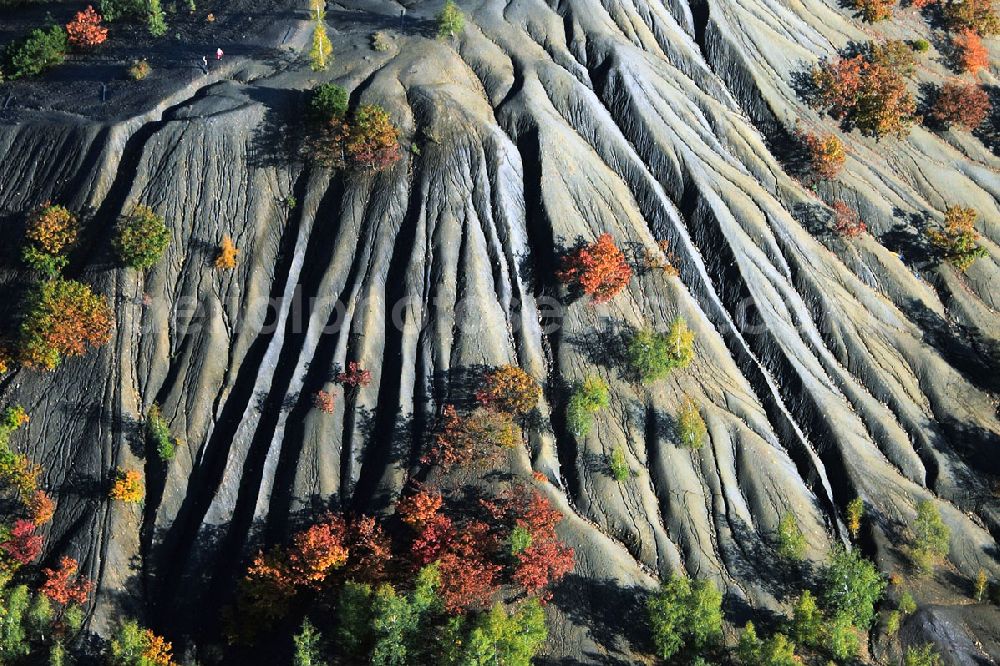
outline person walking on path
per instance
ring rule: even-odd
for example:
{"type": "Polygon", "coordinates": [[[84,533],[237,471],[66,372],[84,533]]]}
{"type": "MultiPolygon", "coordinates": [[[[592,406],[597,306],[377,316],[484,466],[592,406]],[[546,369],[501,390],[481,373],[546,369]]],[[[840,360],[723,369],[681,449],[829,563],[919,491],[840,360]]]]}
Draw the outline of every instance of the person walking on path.
{"type": "Polygon", "coordinates": [[[216,55],[217,61],[221,61],[222,58],[224,54],[223,50],[221,48],[217,48],[216,55]]]}
{"type": "Polygon", "coordinates": [[[207,56],[203,55],[201,63],[201,67],[205,75],[208,75],[209,72],[207,56]]]}

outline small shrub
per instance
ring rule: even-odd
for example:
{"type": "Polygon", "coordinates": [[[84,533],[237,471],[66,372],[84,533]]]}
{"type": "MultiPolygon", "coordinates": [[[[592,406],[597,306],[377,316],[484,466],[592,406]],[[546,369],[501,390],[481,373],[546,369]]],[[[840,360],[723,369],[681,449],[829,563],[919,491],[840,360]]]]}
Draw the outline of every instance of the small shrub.
{"type": "Polygon", "coordinates": [[[143,501],[145,490],[141,472],[137,470],[125,470],[118,468],[115,473],[115,477],[109,495],[111,499],[128,503],[138,503],[143,501]]]}
{"type": "Polygon", "coordinates": [[[347,389],[352,390],[368,386],[371,381],[371,371],[362,368],[355,360],[348,363],[347,369],[336,376],[336,381],[347,389]]]}
{"type": "Polygon", "coordinates": [[[518,366],[510,365],[505,365],[487,373],[484,378],[483,387],[476,392],[476,400],[485,407],[506,412],[516,416],[522,416],[531,412],[536,406],[541,396],[541,387],[528,373],[518,366]]]}
{"type": "Polygon", "coordinates": [[[632,271],[627,262],[623,253],[615,244],[610,234],[604,233],[593,243],[575,249],[563,257],[561,269],[555,274],[559,281],[592,297],[595,303],[604,303],[609,301],[626,287],[632,275],[632,271]]]}
{"type": "Polygon", "coordinates": [[[950,29],[956,32],[968,30],[983,36],[987,36],[1000,33],[1000,19],[994,11],[992,0],[962,0],[960,1],[950,1],[944,4],[944,15],[950,29]]]}
{"type": "Polygon", "coordinates": [[[650,329],[645,329],[635,332],[626,346],[626,356],[631,372],[643,382],[648,383],[664,378],[673,369],[687,367],[693,358],[693,333],[687,328],[686,321],[682,318],[676,318],[667,333],[658,333],[650,329]]]}
{"type": "Polygon", "coordinates": [[[925,232],[932,245],[936,247],[941,257],[948,261],[960,271],[965,271],[973,264],[976,259],[987,256],[986,250],[977,244],[979,235],[974,226],[979,214],[973,209],[956,205],[949,206],[946,210],[943,229],[929,229],[925,232]]]}
{"type": "Polygon", "coordinates": [[[857,212],[842,200],[837,200],[832,203],[834,229],[837,234],[845,238],[855,238],[861,235],[867,231],[867,227],[860,217],[857,212]]]}
{"type": "Polygon", "coordinates": [[[706,579],[692,581],[685,577],[670,576],[661,586],[659,591],[650,596],[646,605],[647,613],[653,632],[653,638],[657,655],[668,661],[683,650],[696,654],[716,644],[722,637],[721,594],[712,582],[706,579]]]}
{"type": "Polygon", "coordinates": [[[657,242],[658,252],[647,249],[645,250],[643,264],[645,269],[649,271],[658,271],[667,277],[679,277],[679,272],[677,265],[678,261],[676,255],[671,251],[669,241],[665,240],[661,240],[657,242]]]}
{"type": "Polygon", "coordinates": [[[912,595],[909,591],[903,591],[900,597],[897,607],[901,614],[904,616],[913,614],[917,609],[917,605],[912,595]]]}
{"type": "Polygon", "coordinates": [[[631,470],[627,462],[625,452],[622,446],[617,446],[612,452],[608,460],[608,464],[612,477],[620,483],[627,481],[631,476],[631,470]]]}
{"type": "Polygon", "coordinates": [[[826,647],[830,654],[841,662],[848,662],[856,656],[860,650],[861,638],[859,630],[852,624],[848,615],[843,613],[834,616],[826,628],[826,647]]]}
{"type": "Polygon", "coordinates": [[[689,397],[685,397],[678,412],[677,419],[677,437],[683,447],[694,450],[702,449],[708,437],[708,433],[706,423],[702,417],[697,403],[689,397]]]}
{"type": "Polygon", "coordinates": [[[166,420],[163,416],[160,407],[154,403],[146,414],[146,433],[149,440],[161,461],[168,462],[174,458],[176,451],[176,443],[170,431],[166,420]]]}
{"type": "Polygon", "coordinates": [[[857,539],[861,527],[861,523],[864,513],[864,505],[863,501],[860,497],[856,497],[848,503],[846,510],[847,520],[847,526],[852,538],[857,539]]]}
{"type": "Polygon", "coordinates": [[[327,34],[325,23],[322,19],[316,21],[313,34],[312,45],[309,54],[310,64],[312,71],[323,71],[328,68],[333,59],[332,55],[333,51],[332,45],[327,34]]]}
{"type": "Polygon", "coordinates": [[[991,109],[989,94],[978,85],[952,81],[944,84],[939,91],[931,114],[933,118],[947,127],[952,124],[956,124],[969,131],[976,129],[985,120],[991,109]]]}
{"type": "Polygon", "coordinates": [[[809,154],[811,172],[820,178],[828,180],[835,178],[842,169],[846,161],[847,152],[842,142],[836,135],[830,134],[821,137],[813,134],[804,134],[802,138],[809,154]]]}
{"type": "Polygon", "coordinates": [[[907,647],[904,657],[903,666],[941,666],[941,658],[930,642],[919,647],[911,646],[907,647]]]}
{"type": "Polygon", "coordinates": [[[11,79],[16,79],[39,75],[45,71],[59,65],[64,62],[67,48],[67,38],[65,30],[60,26],[52,26],[48,30],[36,29],[21,43],[13,45],[8,52],[11,69],[9,73],[11,79]]]}
{"type": "Polygon", "coordinates": [[[930,47],[930,43],[926,39],[917,39],[912,42],[912,48],[915,52],[920,53],[924,53],[928,52],[930,47]]]}
{"type": "Polygon", "coordinates": [[[124,265],[140,270],[151,268],[160,259],[170,242],[170,233],[165,224],[163,218],[155,213],[149,206],[137,205],[129,214],[120,218],[116,226],[114,238],[112,244],[116,254],[124,265]]]}
{"type": "Polygon", "coordinates": [[[308,105],[310,115],[318,121],[327,122],[343,119],[346,115],[349,102],[349,96],[347,91],[344,87],[331,83],[325,83],[317,86],[311,92],[308,105]]]}
{"type": "Polygon", "coordinates": [[[335,403],[335,397],[330,393],[319,389],[314,395],[314,406],[319,410],[325,413],[330,414],[334,413],[335,403]]]}
{"type": "Polygon", "coordinates": [[[235,246],[231,237],[227,235],[223,237],[215,262],[215,268],[222,270],[230,270],[235,269],[237,262],[237,256],[239,251],[235,246]]]}
{"type": "Polygon", "coordinates": [[[382,31],[377,31],[372,36],[372,47],[378,52],[386,52],[392,49],[392,41],[386,33],[382,31]]]}
{"type": "Polygon", "coordinates": [[[824,620],[823,615],[819,608],[814,595],[809,590],[805,590],[793,608],[792,619],[790,625],[790,632],[795,641],[802,645],[814,647],[822,643],[824,632],[824,620]]]}
{"type": "Polygon", "coordinates": [[[129,78],[135,81],[139,81],[144,79],[151,73],[151,68],[147,60],[143,59],[134,61],[129,67],[127,71],[129,78]]]}
{"type": "Polygon", "coordinates": [[[85,10],[77,12],[73,21],[66,25],[66,31],[68,42],[71,46],[81,49],[90,49],[95,48],[107,40],[107,29],[101,26],[102,17],[94,10],[92,6],[88,6],[85,10]]]}
{"type": "Polygon", "coordinates": [[[377,105],[363,105],[355,113],[347,137],[345,149],[348,158],[355,167],[379,171],[389,168],[401,158],[399,146],[399,132],[384,109],[377,105]]]}
{"type": "Polygon", "coordinates": [[[935,565],[940,564],[947,556],[949,552],[950,530],[941,518],[939,511],[932,500],[923,500],[918,503],[916,519],[911,527],[913,532],[909,545],[909,554],[919,572],[923,574],[929,574],[935,565]]]}
{"type": "Polygon", "coordinates": [[[894,0],[853,0],[853,6],[858,12],[864,21],[872,23],[884,20],[891,18],[893,12],[894,0]]]}
{"type": "Polygon", "coordinates": [[[973,597],[978,603],[985,600],[989,585],[986,571],[983,569],[979,569],[974,585],[974,590],[973,597]]]}
{"type": "Polygon", "coordinates": [[[162,37],[167,31],[164,12],[161,5],[161,0],[146,0],[147,4],[147,28],[150,34],[154,37],[162,37]]]}
{"type": "Polygon", "coordinates": [[[596,376],[588,376],[583,382],[577,385],[570,397],[567,408],[567,426],[571,433],[578,438],[585,437],[589,432],[593,422],[593,416],[599,411],[608,407],[610,403],[610,396],[608,386],[604,380],[596,376]]]}
{"type": "Polygon", "coordinates": [[[117,628],[110,641],[108,659],[109,666],[174,666],[172,655],[172,644],[150,630],[141,627],[133,620],[127,620],[117,628]]]}
{"type": "Polygon", "coordinates": [[[975,75],[980,69],[989,67],[989,54],[979,35],[973,31],[966,29],[953,36],[951,42],[955,63],[958,71],[975,75]]]}
{"type": "Polygon", "coordinates": [[[62,206],[46,203],[29,218],[26,233],[26,243],[22,251],[22,256],[26,264],[34,269],[52,276],[58,274],[68,263],[68,254],[77,241],[79,229],[78,219],[69,210],[62,206]]]}
{"type": "Polygon", "coordinates": [[[903,615],[897,610],[893,610],[886,615],[886,625],[885,630],[887,635],[891,637],[897,634],[901,626],[903,615]]]}
{"type": "Polygon", "coordinates": [[[886,588],[886,581],[873,564],[854,551],[849,551],[838,545],[834,549],[821,575],[822,581],[821,599],[826,609],[834,615],[845,614],[851,624],[866,631],[871,625],[875,616],[874,606],[881,598],[886,588]]]}
{"type": "Polygon", "coordinates": [[[71,280],[55,279],[39,285],[27,300],[24,317],[20,327],[20,360],[26,367],[54,370],[64,357],[83,355],[89,346],[100,346],[110,341],[112,325],[112,312],[106,300],[94,294],[88,286],[71,280]]]}
{"type": "Polygon", "coordinates": [[[777,528],[778,551],[781,557],[789,560],[798,561],[804,558],[807,545],[806,539],[802,532],[794,515],[790,512],[782,515],[777,528]]]}
{"type": "Polygon", "coordinates": [[[437,15],[438,27],[438,34],[439,38],[453,38],[464,29],[465,19],[464,15],[453,0],[447,0],[441,12],[437,15]]]}

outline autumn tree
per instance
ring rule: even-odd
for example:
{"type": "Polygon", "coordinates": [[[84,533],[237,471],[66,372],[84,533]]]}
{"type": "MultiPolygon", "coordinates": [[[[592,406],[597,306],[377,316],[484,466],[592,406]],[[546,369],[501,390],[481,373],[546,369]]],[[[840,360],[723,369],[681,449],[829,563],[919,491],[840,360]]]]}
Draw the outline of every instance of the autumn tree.
{"type": "Polygon", "coordinates": [[[56,279],[40,284],[28,297],[20,330],[20,358],[22,363],[29,367],[54,371],[64,357],[83,355],[89,346],[100,346],[110,341],[113,318],[111,309],[105,299],[94,294],[89,286],[72,280],[56,279]]]}
{"type": "Polygon", "coordinates": [[[376,104],[362,105],[353,115],[345,145],[345,153],[354,167],[378,171],[385,170],[397,162],[401,156],[399,146],[399,132],[384,109],[376,104]]]}
{"type": "Polygon", "coordinates": [[[511,449],[517,446],[522,438],[521,430],[510,414],[481,408],[475,410],[467,416],[460,415],[453,405],[446,405],[443,410],[441,423],[428,451],[422,458],[423,464],[436,464],[446,468],[455,465],[463,465],[477,461],[482,464],[492,464],[502,449],[511,449]]]}
{"type": "Polygon", "coordinates": [[[102,17],[89,5],[85,10],[77,12],[73,21],[66,25],[66,32],[68,41],[71,46],[81,49],[92,49],[103,43],[107,38],[108,30],[101,25],[102,17]]]}
{"type": "Polygon", "coordinates": [[[41,593],[60,606],[66,606],[70,604],[85,604],[93,587],[92,582],[84,576],[78,574],[79,564],[74,558],[63,556],[57,569],[43,569],[44,582],[40,589],[41,593]]]}
{"type": "Polygon", "coordinates": [[[809,133],[802,134],[802,140],[808,152],[811,172],[820,178],[828,180],[835,178],[843,167],[846,161],[847,152],[841,140],[834,133],[821,136],[809,133]]]}
{"type": "Polygon", "coordinates": [[[899,66],[893,66],[892,58],[872,45],[867,53],[823,63],[813,70],[812,78],[817,90],[816,103],[836,118],[845,120],[865,133],[878,138],[891,134],[902,136],[906,135],[915,118],[916,104],[912,95],[909,91],[899,66]]]}
{"type": "Polygon", "coordinates": [[[337,374],[336,381],[347,389],[352,390],[368,386],[372,378],[370,371],[361,367],[357,361],[350,361],[344,371],[337,374]]]}
{"type": "Polygon", "coordinates": [[[894,4],[894,0],[853,0],[853,7],[866,22],[873,23],[891,18],[894,4]]]}
{"type": "Polygon", "coordinates": [[[577,247],[562,258],[562,265],[556,276],[559,281],[592,297],[595,303],[606,303],[626,287],[632,275],[632,271],[626,260],[624,253],[616,246],[610,234],[602,233],[594,243],[577,247]]]}
{"type": "Polygon", "coordinates": [[[138,470],[125,470],[120,468],[115,471],[115,474],[109,494],[111,499],[127,503],[141,503],[145,496],[145,490],[142,473],[138,470]]]}
{"type": "Polygon", "coordinates": [[[68,254],[77,241],[79,230],[78,218],[63,206],[46,203],[29,218],[25,238],[26,242],[22,250],[22,257],[28,266],[52,276],[57,275],[68,263],[68,254]]]}
{"type": "Polygon", "coordinates": [[[417,491],[401,499],[397,507],[397,512],[403,522],[415,529],[420,529],[438,515],[443,505],[443,499],[440,493],[431,489],[419,488],[417,491]]]}
{"type": "Polygon", "coordinates": [[[108,666],[174,666],[172,655],[172,644],[150,630],[142,627],[134,620],[126,620],[115,631],[108,646],[108,666]]]}
{"type": "Polygon", "coordinates": [[[319,410],[325,413],[330,414],[334,413],[335,403],[335,399],[332,394],[324,390],[318,390],[313,397],[314,406],[319,410]]]}
{"type": "Polygon", "coordinates": [[[951,44],[958,70],[965,73],[976,74],[980,69],[989,67],[989,54],[979,34],[970,29],[963,29],[951,37],[951,44]]]}
{"type": "Polygon", "coordinates": [[[216,268],[222,270],[231,270],[235,268],[237,263],[237,256],[239,251],[234,244],[232,239],[229,235],[225,235],[219,248],[215,263],[216,268]]]}
{"type": "Polygon", "coordinates": [[[1000,33],[1000,19],[993,8],[993,0],[948,0],[944,5],[944,15],[949,28],[953,31],[959,31],[969,30],[983,36],[987,36],[1000,33]]]}
{"type": "Polygon", "coordinates": [[[483,385],[476,393],[476,400],[485,407],[502,411],[519,416],[527,414],[535,408],[541,396],[541,387],[528,373],[519,367],[512,365],[505,365],[486,373],[483,379],[483,385]]]}
{"type": "Polygon", "coordinates": [[[947,208],[945,214],[943,229],[929,229],[926,233],[929,240],[938,251],[941,257],[949,262],[961,271],[967,270],[977,258],[988,256],[986,250],[977,244],[979,235],[974,226],[979,214],[974,209],[954,205],[947,208]]]}
{"type": "Polygon", "coordinates": [[[991,109],[989,95],[979,85],[957,81],[952,81],[944,84],[938,92],[931,115],[936,120],[946,126],[955,124],[969,131],[976,129],[985,120],[991,109]]]}
{"type": "Polygon", "coordinates": [[[833,224],[835,232],[842,237],[847,238],[855,238],[866,232],[867,228],[857,212],[842,200],[836,200],[830,205],[833,212],[833,224]]]}
{"type": "Polygon", "coordinates": [[[0,549],[19,565],[26,565],[31,563],[41,554],[43,541],[42,536],[35,533],[36,525],[32,520],[17,519],[9,531],[9,536],[0,545],[0,549]]]}

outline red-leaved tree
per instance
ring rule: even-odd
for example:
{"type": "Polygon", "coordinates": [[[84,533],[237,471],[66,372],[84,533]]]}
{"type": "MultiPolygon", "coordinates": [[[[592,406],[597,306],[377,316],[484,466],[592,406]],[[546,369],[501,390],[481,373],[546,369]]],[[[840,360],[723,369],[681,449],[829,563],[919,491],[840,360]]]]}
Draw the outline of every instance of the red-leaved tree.
{"type": "Polygon", "coordinates": [[[946,126],[956,124],[970,131],[980,126],[991,110],[989,95],[979,85],[958,81],[953,81],[943,84],[938,94],[931,113],[932,117],[946,126]]]}
{"type": "Polygon", "coordinates": [[[336,381],[349,389],[355,389],[369,385],[371,381],[371,371],[361,368],[357,362],[352,361],[347,364],[347,369],[336,376],[336,381]]]}
{"type": "Polygon", "coordinates": [[[561,269],[556,273],[557,279],[573,288],[577,288],[593,298],[595,303],[604,303],[609,301],[626,287],[632,275],[632,271],[623,253],[615,244],[611,235],[605,232],[593,243],[575,249],[563,257],[561,269]]]}
{"type": "Polygon", "coordinates": [[[72,46],[83,49],[95,48],[107,40],[107,29],[101,26],[102,17],[94,10],[92,6],[88,6],[85,10],[77,12],[73,21],[66,25],[67,39],[72,46]]]}
{"type": "Polygon", "coordinates": [[[42,551],[43,539],[40,535],[35,534],[36,524],[30,520],[18,519],[10,530],[10,535],[8,539],[0,544],[0,548],[10,557],[20,565],[26,565],[36,560],[42,551]]]}
{"type": "Polygon", "coordinates": [[[837,200],[830,206],[833,210],[833,219],[835,231],[841,236],[848,238],[854,238],[860,235],[866,231],[866,225],[860,218],[857,212],[842,200],[837,200]]]}

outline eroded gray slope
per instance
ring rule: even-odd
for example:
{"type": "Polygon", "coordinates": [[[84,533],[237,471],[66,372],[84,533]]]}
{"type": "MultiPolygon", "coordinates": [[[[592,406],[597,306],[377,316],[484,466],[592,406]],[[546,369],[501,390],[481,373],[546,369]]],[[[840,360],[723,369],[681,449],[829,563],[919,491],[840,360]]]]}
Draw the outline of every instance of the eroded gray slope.
{"type": "MultiPolygon", "coordinates": [[[[94,625],[101,630],[121,603],[145,606],[154,619],[185,617],[224,598],[228,580],[263,536],[279,537],[296,516],[320,502],[379,508],[393,501],[441,404],[462,398],[476,366],[516,362],[546,384],[553,417],[508,464],[520,474],[535,468],[552,480],[551,494],[569,516],[563,534],[577,550],[579,584],[555,597],[552,655],[587,662],[606,652],[630,662],[638,658],[623,626],[609,624],[602,602],[677,568],[717,579],[728,590],[730,607],[777,607],[788,590],[769,541],[782,513],[795,514],[817,560],[842,532],[836,512],[859,494],[874,516],[867,539],[888,566],[918,500],[935,496],[952,531],[952,561],[967,578],[983,567],[996,575],[997,506],[987,488],[997,470],[987,452],[1000,432],[989,373],[971,364],[962,332],[947,329],[952,317],[988,342],[997,338],[995,260],[980,260],[964,280],[944,267],[920,277],[873,238],[820,242],[804,228],[800,212],[821,204],[785,172],[750,119],[812,115],[791,92],[791,73],[858,34],[837,10],[824,4],[710,3],[705,7],[575,0],[553,7],[541,2],[481,3],[461,40],[446,43],[400,34],[387,55],[366,50],[370,27],[396,10],[379,7],[330,13],[331,27],[340,29],[335,77],[355,88],[354,103],[380,102],[420,150],[383,175],[345,174],[305,165],[283,152],[276,127],[295,123],[305,76],[290,71],[251,81],[198,84],[149,117],[105,128],[60,117],[0,128],[0,212],[15,226],[22,212],[48,197],[92,208],[92,248],[83,276],[115,299],[119,323],[114,344],[47,377],[19,373],[4,382],[5,399],[23,403],[35,417],[22,441],[49,470],[47,484],[61,491],[52,549],[76,553],[101,584],[94,625]],[[573,302],[553,332],[538,299],[559,293],[551,275],[561,248],[606,231],[638,258],[666,239],[677,256],[681,279],[646,272],[608,306],[573,302]],[[681,313],[698,333],[696,363],[648,389],[627,382],[603,350],[623,325],[662,327],[681,313]],[[144,278],[111,268],[105,245],[114,216],[137,201],[150,204],[168,219],[174,240],[163,262],[144,278]],[[603,375],[613,387],[613,402],[584,441],[573,441],[562,428],[562,386],[591,373],[603,375]],[[133,452],[139,415],[157,400],[186,444],[164,475],[133,452]],[[327,415],[311,408],[311,397],[350,359],[372,369],[374,382],[327,415]],[[108,505],[99,489],[114,467],[146,464],[150,494],[144,509],[108,505]],[[678,447],[668,423],[686,395],[700,401],[712,442],[697,454],[678,447]],[[622,485],[610,479],[601,461],[620,445],[637,475],[622,485]],[[242,252],[233,273],[212,269],[213,249],[229,233],[242,252]]],[[[909,140],[876,144],[850,136],[854,156],[840,182],[854,192],[876,237],[900,223],[898,215],[944,209],[943,190],[982,210],[987,249],[996,257],[996,158],[979,146],[958,146],[918,129],[909,140]]]]}

